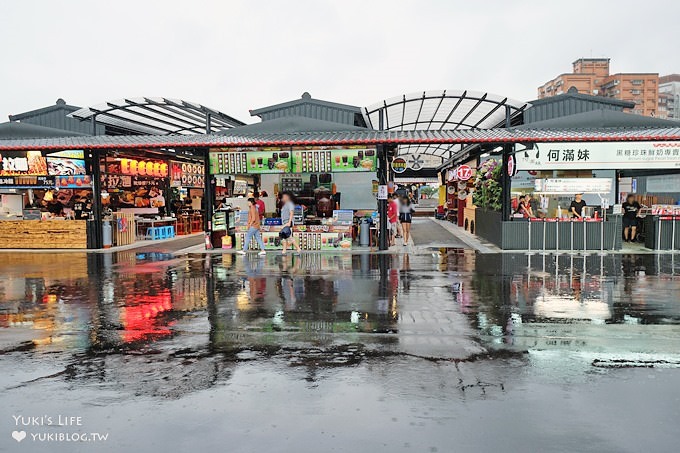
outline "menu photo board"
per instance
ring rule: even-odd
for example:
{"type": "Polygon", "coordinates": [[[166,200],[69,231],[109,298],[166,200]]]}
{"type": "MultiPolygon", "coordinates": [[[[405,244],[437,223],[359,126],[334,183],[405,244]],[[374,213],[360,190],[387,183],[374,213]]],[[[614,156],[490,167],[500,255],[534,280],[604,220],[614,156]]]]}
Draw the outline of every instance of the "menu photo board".
{"type": "Polygon", "coordinates": [[[329,172],[331,171],[331,153],[332,153],[331,149],[322,149],[310,147],[293,147],[293,172],[298,173],[306,173],[329,172]]]}
{"type": "Polygon", "coordinates": [[[92,186],[92,181],[90,175],[85,175],[77,174],[79,175],[57,176],[55,178],[55,186],[59,188],[88,188],[92,186]]]}
{"type": "Polygon", "coordinates": [[[246,173],[246,153],[237,149],[232,150],[226,149],[215,148],[210,150],[209,158],[211,174],[217,175],[238,174],[242,174],[246,173]]]}
{"type": "Polygon", "coordinates": [[[289,149],[275,148],[264,148],[259,151],[249,151],[247,154],[247,169],[246,173],[252,174],[275,173],[286,173],[291,171],[291,154],[289,149]]]}
{"type": "Polygon", "coordinates": [[[186,162],[180,162],[172,161],[170,167],[170,183],[171,187],[204,187],[204,167],[202,164],[186,162]]]}
{"type": "Polygon", "coordinates": [[[337,149],[332,151],[331,172],[347,172],[370,171],[377,171],[377,163],[376,149],[363,147],[358,148],[350,147],[351,148],[337,149]]]}
{"type": "Polygon", "coordinates": [[[15,188],[28,187],[50,188],[55,187],[55,178],[50,176],[0,176],[0,187],[11,187],[15,188]]]}

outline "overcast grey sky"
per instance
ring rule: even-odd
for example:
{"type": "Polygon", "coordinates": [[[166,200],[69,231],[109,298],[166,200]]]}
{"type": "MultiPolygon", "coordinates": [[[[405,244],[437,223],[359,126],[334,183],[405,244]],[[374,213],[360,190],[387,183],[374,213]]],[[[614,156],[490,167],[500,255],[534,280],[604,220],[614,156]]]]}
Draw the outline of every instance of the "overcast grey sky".
{"type": "Polygon", "coordinates": [[[538,85],[571,68],[571,62],[580,57],[611,57],[613,72],[680,72],[676,27],[680,1],[647,0],[642,8],[639,1],[467,0],[376,1],[372,0],[250,1],[169,1],[17,0],[4,1],[0,9],[0,39],[3,44],[0,69],[0,121],[7,121],[7,115],[49,105],[61,96],[70,104],[85,106],[123,97],[148,96],[174,97],[202,103],[252,123],[247,110],[297,98],[306,90],[316,98],[363,106],[384,98],[425,89],[466,89],[487,91],[523,100],[534,99],[538,85]]]}

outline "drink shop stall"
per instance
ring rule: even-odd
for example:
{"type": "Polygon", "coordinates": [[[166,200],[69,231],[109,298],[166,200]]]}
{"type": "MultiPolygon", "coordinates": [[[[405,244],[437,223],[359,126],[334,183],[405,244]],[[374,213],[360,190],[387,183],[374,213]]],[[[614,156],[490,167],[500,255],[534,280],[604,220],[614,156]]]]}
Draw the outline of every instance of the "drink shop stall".
{"type": "Polygon", "coordinates": [[[212,149],[210,153],[211,174],[216,178],[216,205],[233,211],[233,226],[229,220],[229,214],[213,219],[213,232],[216,225],[226,225],[222,232],[213,234],[213,247],[224,247],[226,241],[216,238],[226,235],[232,236],[232,241],[227,242],[238,248],[242,247],[247,227],[247,199],[257,191],[265,205],[265,215],[262,222],[263,239],[267,249],[280,249],[281,244],[278,234],[281,229],[280,208],[280,195],[284,192],[294,193],[296,200],[295,223],[292,233],[304,250],[324,250],[351,249],[355,215],[375,210],[375,197],[373,193],[373,181],[376,169],[376,147],[357,146],[349,147],[330,146],[324,147],[295,147],[212,149]],[[221,194],[227,195],[220,199],[221,194]]]}
{"type": "Polygon", "coordinates": [[[87,248],[87,221],[90,216],[93,201],[92,190],[92,177],[86,168],[84,150],[65,150],[52,152],[34,151],[0,151],[0,248],[87,248]]]}
{"type": "Polygon", "coordinates": [[[640,190],[642,175],[661,175],[676,174],[680,168],[680,147],[676,142],[649,141],[639,142],[536,143],[514,153],[519,173],[524,173],[520,179],[523,189],[521,193],[531,195],[536,208],[530,218],[517,214],[513,215],[513,226],[507,226],[507,244],[514,243],[518,249],[596,250],[621,250],[623,236],[622,205],[630,194],[641,204],[636,220],[638,235],[635,240],[644,243],[646,247],[658,250],[680,248],[680,211],[673,206],[678,201],[661,196],[666,192],[652,192],[640,190]],[[579,192],[586,204],[581,219],[570,214],[570,203],[579,192]],[[528,189],[527,179],[534,189],[528,189]]]}

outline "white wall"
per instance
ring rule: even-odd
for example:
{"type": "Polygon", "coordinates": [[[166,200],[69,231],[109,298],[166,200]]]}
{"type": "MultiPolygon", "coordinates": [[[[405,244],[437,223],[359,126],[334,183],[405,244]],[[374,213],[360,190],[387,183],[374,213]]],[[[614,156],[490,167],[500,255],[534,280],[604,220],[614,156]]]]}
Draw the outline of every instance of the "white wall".
{"type": "Polygon", "coordinates": [[[354,173],[333,173],[333,181],[336,185],[337,191],[341,193],[341,209],[368,209],[375,210],[377,206],[376,198],[372,192],[372,182],[376,177],[375,173],[371,172],[362,173],[358,172],[354,173]]]}

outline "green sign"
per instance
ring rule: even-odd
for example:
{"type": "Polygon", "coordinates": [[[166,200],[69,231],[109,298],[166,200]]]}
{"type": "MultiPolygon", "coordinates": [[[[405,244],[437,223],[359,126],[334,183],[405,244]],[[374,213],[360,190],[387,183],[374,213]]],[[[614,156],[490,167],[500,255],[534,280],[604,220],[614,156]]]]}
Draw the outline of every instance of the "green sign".
{"type": "Polygon", "coordinates": [[[363,148],[359,149],[353,148],[347,149],[337,149],[331,151],[331,172],[355,172],[376,171],[376,152],[374,148],[363,148]]]}
{"type": "Polygon", "coordinates": [[[251,174],[274,173],[286,173],[290,172],[292,168],[291,163],[291,154],[289,150],[285,150],[275,149],[277,150],[257,151],[251,151],[246,153],[246,173],[251,174]]]}

